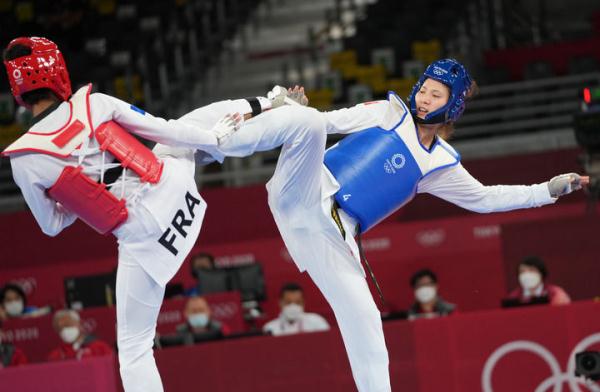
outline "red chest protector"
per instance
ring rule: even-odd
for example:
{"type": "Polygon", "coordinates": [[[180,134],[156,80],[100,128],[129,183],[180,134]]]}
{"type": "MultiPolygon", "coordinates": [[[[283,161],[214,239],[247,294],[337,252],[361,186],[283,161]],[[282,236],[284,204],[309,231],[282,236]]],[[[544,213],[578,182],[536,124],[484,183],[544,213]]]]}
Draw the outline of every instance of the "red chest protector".
{"type": "MultiPolygon", "coordinates": [[[[98,142],[101,151],[106,151],[112,154],[123,167],[131,170],[137,174],[142,182],[157,183],[162,175],[163,162],[150,150],[117,123],[112,121],[101,124],[94,131],[92,127],[89,100],[91,84],[77,91],[69,101],[71,113],[68,123],[57,131],[49,133],[28,132],[8,147],[2,154],[9,155],[16,153],[31,152],[44,153],[61,158],[70,157],[73,152],[80,149],[86,138],[95,138],[98,142]]],[[[101,234],[105,234],[111,232],[127,220],[128,213],[125,199],[119,199],[106,189],[106,185],[93,179],[84,173],[82,166],[66,166],[56,181],[47,191],[48,195],[101,234]]]]}

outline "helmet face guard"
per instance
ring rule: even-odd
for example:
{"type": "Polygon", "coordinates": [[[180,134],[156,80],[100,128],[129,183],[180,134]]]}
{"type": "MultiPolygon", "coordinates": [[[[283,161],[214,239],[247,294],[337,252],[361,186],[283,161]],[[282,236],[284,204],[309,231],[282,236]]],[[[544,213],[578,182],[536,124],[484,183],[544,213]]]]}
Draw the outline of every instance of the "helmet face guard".
{"type": "Polygon", "coordinates": [[[417,122],[427,124],[448,123],[455,122],[464,112],[467,93],[473,81],[464,66],[454,59],[442,59],[434,62],[428,66],[424,73],[413,87],[411,94],[409,96],[410,109],[413,116],[417,122]],[[416,95],[420,90],[424,82],[429,78],[441,82],[449,88],[450,94],[448,101],[444,106],[433,112],[425,114],[425,118],[417,117],[418,112],[415,99],[416,95]]]}
{"type": "Polygon", "coordinates": [[[48,39],[39,37],[21,37],[13,40],[9,43],[8,48],[18,45],[22,45],[31,48],[31,54],[22,56],[11,60],[4,61],[7,72],[12,94],[20,105],[24,106],[28,106],[22,99],[22,94],[35,90],[45,88],[49,89],[54,92],[59,99],[66,100],[71,96],[71,84],[67,68],[62,55],[56,44],[48,39]]]}

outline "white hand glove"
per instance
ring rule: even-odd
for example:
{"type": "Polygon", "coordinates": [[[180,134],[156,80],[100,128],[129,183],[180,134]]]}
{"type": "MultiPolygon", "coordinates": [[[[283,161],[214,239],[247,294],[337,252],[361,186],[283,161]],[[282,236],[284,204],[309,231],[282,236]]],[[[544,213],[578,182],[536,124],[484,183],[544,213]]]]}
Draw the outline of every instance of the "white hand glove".
{"type": "Polygon", "coordinates": [[[553,177],[548,184],[548,188],[551,196],[556,198],[562,196],[566,195],[576,190],[581,189],[583,185],[589,184],[589,177],[585,176],[581,176],[576,173],[569,173],[553,177]]]}
{"type": "Polygon", "coordinates": [[[274,109],[280,107],[284,105],[299,105],[306,106],[308,103],[308,99],[304,93],[304,88],[302,87],[295,86],[294,89],[286,89],[281,86],[275,86],[271,91],[267,93],[267,97],[271,102],[271,108],[274,109]]]}
{"type": "Polygon", "coordinates": [[[219,145],[220,145],[230,136],[240,128],[243,118],[239,112],[234,114],[228,114],[221,118],[214,126],[212,130],[216,137],[219,145]]]}
{"type": "Polygon", "coordinates": [[[275,86],[272,90],[267,93],[267,97],[271,102],[271,108],[274,109],[283,106],[285,103],[285,99],[287,96],[287,90],[283,87],[279,86],[275,86]]]}

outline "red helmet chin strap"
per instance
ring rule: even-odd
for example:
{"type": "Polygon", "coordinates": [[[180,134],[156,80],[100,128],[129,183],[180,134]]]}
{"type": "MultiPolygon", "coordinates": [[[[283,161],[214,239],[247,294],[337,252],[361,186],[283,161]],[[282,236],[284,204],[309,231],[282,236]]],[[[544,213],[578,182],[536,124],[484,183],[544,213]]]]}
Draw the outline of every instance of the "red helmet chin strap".
{"type": "Polygon", "coordinates": [[[68,99],[71,95],[71,84],[67,68],[62,55],[56,44],[48,39],[40,37],[21,37],[10,41],[7,50],[16,45],[22,45],[31,49],[31,54],[22,56],[11,60],[4,61],[12,93],[19,104],[23,106],[29,106],[23,102],[21,95],[30,91],[45,88],[49,89],[55,93],[57,97],[64,101],[68,99]]]}

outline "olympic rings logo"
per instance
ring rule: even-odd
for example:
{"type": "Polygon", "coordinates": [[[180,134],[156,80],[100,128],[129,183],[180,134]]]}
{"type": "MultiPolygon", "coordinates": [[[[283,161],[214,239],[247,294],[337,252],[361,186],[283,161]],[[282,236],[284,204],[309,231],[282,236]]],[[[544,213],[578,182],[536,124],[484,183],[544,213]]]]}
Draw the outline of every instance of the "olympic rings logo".
{"type": "Polygon", "coordinates": [[[387,159],[384,163],[384,170],[389,174],[395,174],[397,170],[402,169],[406,163],[406,159],[403,154],[397,153],[390,158],[391,159],[387,159]]]}
{"type": "Polygon", "coordinates": [[[543,359],[550,368],[552,375],[539,384],[534,392],[544,392],[548,390],[552,387],[552,392],[562,392],[563,383],[567,382],[570,388],[571,392],[582,392],[578,384],[585,385],[590,392],[600,392],[600,387],[597,383],[587,382],[582,378],[575,377],[575,353],[584,351],[590,346],[600,342],[600,333],[595,333],[583,339],[577,344],[568,357],[567,371],[563,374],[557,360],[553,354],[543,346],[535,342],[523,340],[509,342],[501,346],[494,351],[485,363],[482,375],[482,386],[483,392],[494,392],[491,383],[493,370],[498,362],[506,355],[515,351],[527,351],[536,354],[543,359]]]}

